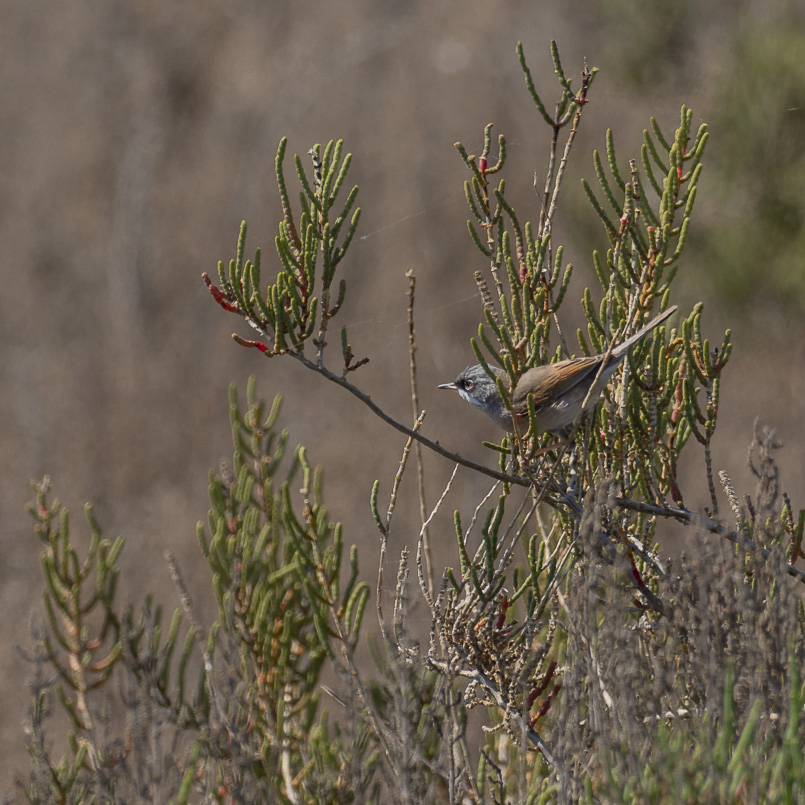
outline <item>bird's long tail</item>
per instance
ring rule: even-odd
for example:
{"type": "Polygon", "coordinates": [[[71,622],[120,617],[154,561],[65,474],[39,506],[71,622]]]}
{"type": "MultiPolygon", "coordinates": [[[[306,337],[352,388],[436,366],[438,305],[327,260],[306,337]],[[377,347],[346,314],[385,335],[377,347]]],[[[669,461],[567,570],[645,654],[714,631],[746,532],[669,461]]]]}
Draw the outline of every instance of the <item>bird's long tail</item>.
{"type": "Polygon", "coordinates": [[[647,324],[620,344],[615,347],[612,352],[612,357],[618,360],[636,343],[641,340],[646,336],[654,329],[665,321],[679,309],[675,304],[660,314],[647,324]]]}

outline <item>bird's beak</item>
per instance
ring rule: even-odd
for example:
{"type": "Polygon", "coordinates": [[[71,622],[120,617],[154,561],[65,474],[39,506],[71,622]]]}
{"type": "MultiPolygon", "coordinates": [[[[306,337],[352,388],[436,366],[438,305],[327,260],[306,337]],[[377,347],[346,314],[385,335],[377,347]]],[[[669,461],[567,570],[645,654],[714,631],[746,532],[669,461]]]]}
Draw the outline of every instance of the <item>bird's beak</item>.
{"type": "Polygon", "coordinates": [[[458,390],[458,385],[454,382],[449,382],[451,383],[440,384],[438,387],[439,389],[458,390]]]}

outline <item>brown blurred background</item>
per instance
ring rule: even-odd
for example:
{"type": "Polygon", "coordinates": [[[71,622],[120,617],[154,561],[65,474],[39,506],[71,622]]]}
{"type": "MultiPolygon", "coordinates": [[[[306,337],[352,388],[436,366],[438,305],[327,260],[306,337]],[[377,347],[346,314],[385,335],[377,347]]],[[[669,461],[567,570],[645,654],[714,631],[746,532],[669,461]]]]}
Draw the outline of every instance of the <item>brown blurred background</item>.
{"type": "MultiPolygon", "coordinates": [[[[41,611],[39,546],[25,512],[29,479],[52,475],[56,495],[70,507],[75,533],[83,532],[81,505],[91,499],[107,536],[125,535],[121,597],[137,602],[147,589],[172,608],[178,604],[162,554],[174,550],[206,623],[214,612],[208,574],[197,546],[194,525],[207,514],[207,471],[231,455],[226,386],[257,372],[262,395],[285,394],[284,424],[325,468],[325,495],[348,540],[359,544],[366,578],[374,576],[378,544],[367,506],[371,480],[378,478],[386,501],[403,441],[342,392],[287,358],[269,361],[229,340],[234,328],[249,338],[249,329],[214,305],[199,277],[234,254],[240,219],[250,223],[247,253],[264,246],[264,277],[270,276],[278,210],[272,163],[280,136],[289,136],[289,152],[305,154],[313,143],[341,137],[355,157],[349,181],[359,184],[363,215],[358,238],[342,268],[350,293],[339,322],[348,324],[355,354],[372,358],[354,379],[391,413],[409,422],[404,270],[416,271],[421,404],[429,410],[425,432],[470,457],[492,462],[479,441],[491,435],[486,418],[434,389],[473,361],[468,338],[476,332],[480,309],[471,273],[485,264],[466,234],[463,166],[452,144],[459,139],[477,154],[486,122],[508,138],[508,187],[523,220],[540,214],[531,186],[535,168],[543,180],[548,136],[527,95],[513,48],[519,38],[545,101],[556,97],[548,46],[556,38],[567,74],[578,77],[583,56],[601,69],[586,109],[555,233],[576,271],[564,314],[576,326],[583,287],[593,284],[590,249],[607,245],[578,180],[593,177],[591,150],[603,147],[605,128],[613,128],[622,164],[639,153],[640,134],[653,113],[670,135],[685,102],[713,132],[675,301],[687,309],[705,299],[705,334],[716,340],[731,326],[736,351],[725,376],[714,463],[732,474],[739,491],[752,491],[745,458],[755,417],[777,429],[783,480],[797,508],[805,505],[805,473],[800,459],[805,326],[805,6],[796,0],[697,3],[692,0],[547,0],[543,2],[256,2],[132,2],[8,0],[0,5],[0,224],[3,294],[0,321],[0,418],[3,649],[0,653],[0,749],[8,788],[12,770],[24,768],[25,663],[16,647],[30,645],[29,617],[41,611]]],[[[415,541],[419,525],[409,477],[392,534],[392,555],[415,541]]],[[[447,506],[467,509],[488,486],[462,472],[447,506]]],[[[702,457],[689,446],[688,505],[704,504],[702,457]]],[[[452,467],[429,455],[425,461],[433,487],[439,489],[452,467]]],[[[447,528],[435,560],[438,567],[456,562],[447,528]]]]}

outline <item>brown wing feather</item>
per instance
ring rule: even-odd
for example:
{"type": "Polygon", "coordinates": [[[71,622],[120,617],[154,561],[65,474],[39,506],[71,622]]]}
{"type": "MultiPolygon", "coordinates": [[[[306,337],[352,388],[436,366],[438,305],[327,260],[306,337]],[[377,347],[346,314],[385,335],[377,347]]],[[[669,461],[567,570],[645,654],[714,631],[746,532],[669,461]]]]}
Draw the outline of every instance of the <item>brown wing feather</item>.
{"type": "Polygon", "coordinates": [[[527,408],[527,396],[530,391],[534,400],[535,410],[538,414],[541,407],[565,393],[597,371],[600,360],[600,356],[573,359],[534,367],[526,372],[520,377],[512,397],[512,408],[516,416],[524,414],[527,408]]]}

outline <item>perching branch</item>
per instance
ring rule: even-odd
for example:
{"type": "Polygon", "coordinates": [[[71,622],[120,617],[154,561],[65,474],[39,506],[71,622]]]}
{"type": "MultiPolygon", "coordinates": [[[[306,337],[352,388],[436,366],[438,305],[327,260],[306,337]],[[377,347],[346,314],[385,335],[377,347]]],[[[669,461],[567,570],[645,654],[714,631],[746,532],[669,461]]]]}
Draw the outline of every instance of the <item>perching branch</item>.
{"type": "Polygon", "coordinates": [[[526,487],[531,485],[527,479],[498,471],[472,461],[441,446],[438,441],[433,441],[398,421],[388,414],[373,401],[370,396],[341,376],[335,374],[323,366],[320,367],[301,353],[289,352],[291,356],[295,358],[308,368],[317,372],[328,380],[340,386],[357,398],[382,420],[395,429],[420,443],[434,452],[451,461],[503,482],[526,487]]]}

